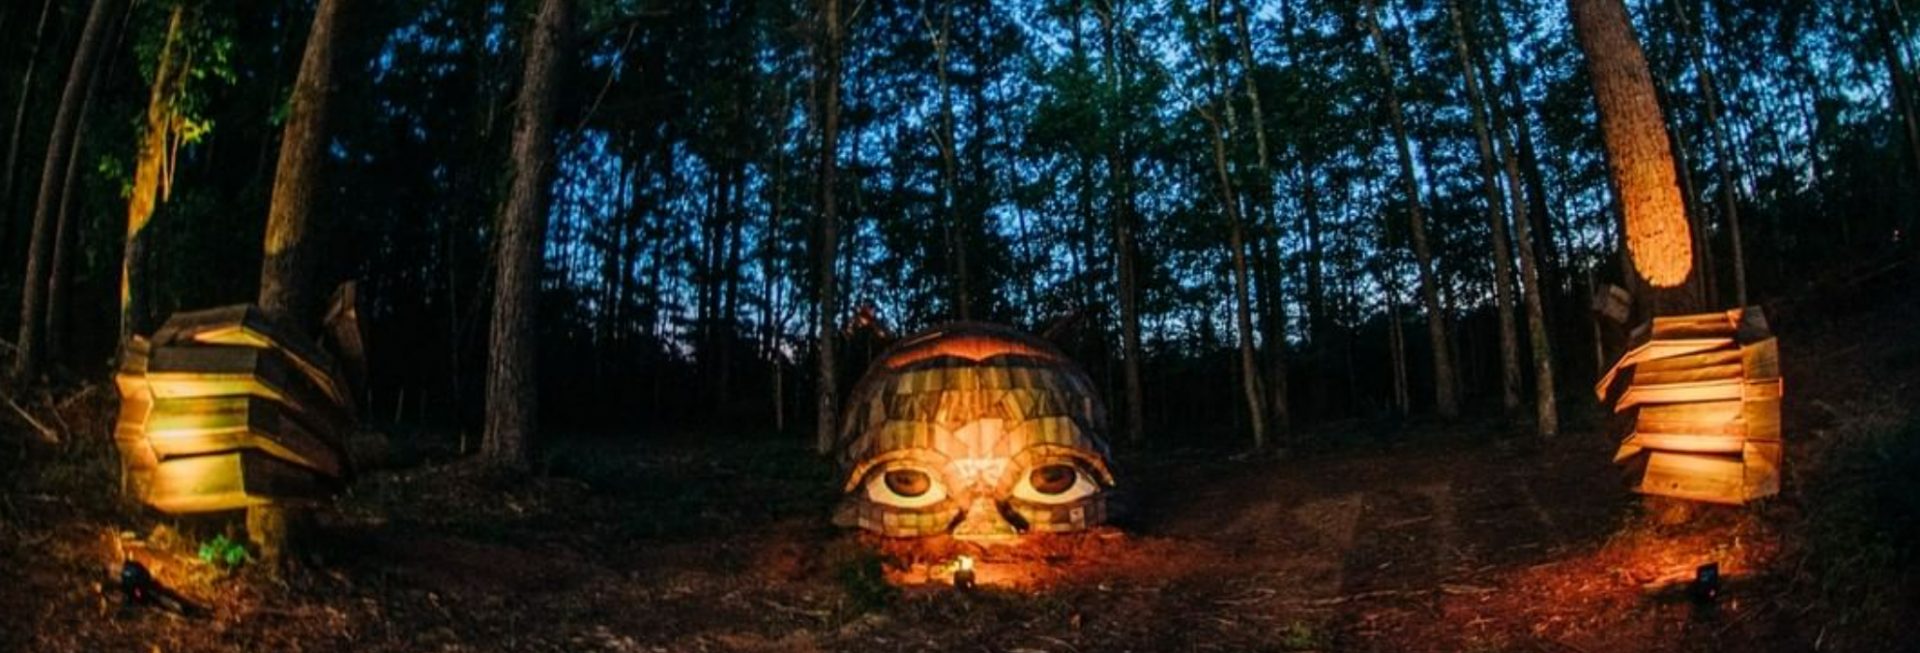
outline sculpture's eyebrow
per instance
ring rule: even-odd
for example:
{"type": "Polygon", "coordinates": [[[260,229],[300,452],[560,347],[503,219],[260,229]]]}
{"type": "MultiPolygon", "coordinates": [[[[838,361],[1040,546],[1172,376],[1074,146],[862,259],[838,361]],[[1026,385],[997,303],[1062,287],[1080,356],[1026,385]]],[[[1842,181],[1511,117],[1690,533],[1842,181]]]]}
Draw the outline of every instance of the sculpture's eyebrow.
{"type": "Polygon", "coordinates": [[[1041,443],[1026,447],[1009,458],[1014,464],[1013,469],[1025,469],[1035,467],[1042,463],[1064,459],[1071,459],[1082,464],[1096,473],[1104,484],[1111,485],[1115,483],[1113,475],[1103,458],[1094,452],[1081,448],[1049,443],[1041,443]]]}
{"type": "Polygon", "coordinates": [[[893,450],[870,457],[852,469],[843,485],[843,491],[852,491],[862,482],[873,469],[879,466],[900,461],[907,461],[929,466],[936,470],[944,469],[951,459],[946,455],[935,449],[920,447],[893,450]]]}

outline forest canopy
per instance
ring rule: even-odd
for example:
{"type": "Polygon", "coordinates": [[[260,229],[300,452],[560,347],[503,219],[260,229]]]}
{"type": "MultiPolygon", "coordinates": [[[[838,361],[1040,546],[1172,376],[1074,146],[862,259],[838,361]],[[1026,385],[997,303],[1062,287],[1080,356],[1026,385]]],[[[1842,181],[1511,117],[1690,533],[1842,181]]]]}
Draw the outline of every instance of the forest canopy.
{"type": "MultiPolygon", "coordinates": [[[[1610,360],[1588,299],[1608,284],[1633,287],[1588,76],[1565,4],[1505,0],[837,2],[579,2],[556,49],[546,227],[534,311],[545,428],[604,431],[734,428],[806,432],[824,331],[839,345],[829,367],[843,389],[890,338],[956,319],[1001,322],[1050,336],[1090,370],[1130,441],[1259,436],[1280,443],[1294,424],[1399,414],[1517,413],[1531,389],[1585,386],[1610,360]]],[[[7,133],[0,203],[0,297],[12,302],[44,283],[44,309],[0,312],[2,334],[39,319],[53,378],[92,378],[107,370],[125,334],[149,332],[170,314],[253,298],[282,139],[315,8],[308,2],[42,0],[0,7],[7,133]],[[46,163],[69,163],[68,190],[42,200],[46,163]],[[65,93],[89,37],[101,43],[86,82],[65,93]],[[39,244],[34,213],[48,200],[57,224],[39,244]],[[65,160],[40,155],[68,137],[65,160]],[[135,299],[121,312],[123,268],[135,299]]],[[[370,414],[401,422],[471,430],[482,418],[499,221],[510,194],[516,105],[536,2],[405,0],[345,3],[333,23],[330,98],[310,210],[320,296],[342,279],[359,282],[371,342],[370,414]]],[[[1900,1],[1633,0],[1626,2],[1658,92],[1707,309],[1757,303],[1881,257],[1911,251],[1920,151],[1914,70],[1920,47],[1900,1]]]]}

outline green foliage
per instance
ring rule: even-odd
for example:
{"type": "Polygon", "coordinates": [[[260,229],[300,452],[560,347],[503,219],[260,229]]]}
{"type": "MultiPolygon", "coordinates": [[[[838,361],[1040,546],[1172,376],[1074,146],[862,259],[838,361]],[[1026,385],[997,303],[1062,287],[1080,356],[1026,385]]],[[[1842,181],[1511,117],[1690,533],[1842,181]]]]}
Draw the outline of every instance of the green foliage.
{"type": "Polygon", "coordinates": [[[224,570],[231,570],[254,560],[243,542],[222,533],[200,544],[197,555],[200,559],[224,570]]]}
{"type": "Polygon", "coordinates": [[[1321,629],[1312,624],[1305,621],[1295,620],[1283,627],[1280,634],[1280,643],[1283,649],[1291,651],[1302,651],[1323,650],[1329,648],[1332,644],[1332,639],[1329,632],[1321,629]]]}

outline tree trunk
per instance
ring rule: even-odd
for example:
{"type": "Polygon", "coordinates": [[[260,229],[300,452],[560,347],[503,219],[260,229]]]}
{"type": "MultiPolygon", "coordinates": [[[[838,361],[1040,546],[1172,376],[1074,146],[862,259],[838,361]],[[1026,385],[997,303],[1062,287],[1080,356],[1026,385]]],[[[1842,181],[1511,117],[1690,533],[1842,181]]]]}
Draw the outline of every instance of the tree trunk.
{"type": "Polygon", "coordinates": [[[1386,40],[1377,20],[1373,0],[1363,0],[1363,17],[1376,51],[1376,60],[1384,87],[1383,95],[1393,130],[1404,192],[1407,194],[1411,241],[1419,269],[1420,292],[1423,305],[1428,314],[1428,335],[1433,352],[1436,411],[1442,418],[1451,419],[1459,415],[1456,393],[1456,375],[1450,353],[1450,340],[1447,332],[1446,317],[1439,300],[1438,285],[1426,232],[1422,193],[1416,173],[1408,132],[1398,94],[1396,76],[1386,40]]]}
{"type": "Polygon", "coordinates": [[[1141,370],[1142,354],[1138,300],[1137,254],[1134,233],[1137,225],[1132,183],[1131,159],[1127,158],[1126,130],[1131,126],[1119,124],[1122,111],[1123,82],[1119,65],[1118,33],[1121,8],[1118,2],[1109,4],[1101,15],[1104,38],[1104,62],[1111,105],[1106,108],[1110,145],[1107,155],[1115,206],[1112,222],[1117,253],[1118,291],[1121,315],[1122,361],[1126,409],[1126,434],[1129,442],[1144,442],[1144,394],[1141,370]]]}
{"type": "Polygon", "coordinates": [[[171,12],[166,36],[160,52],[145,114],[145,124],[137,148],[132,188],[130,193],[120,279],[120,326],[118,343],[126,344],[134,333],[144,332],[150,309],[145,275],[146,229],[162,195],[164,170],[175,120],[171,104],[185,75],[176,73],[175,51],[184,8],[184,4],[176,4],[171,12]]]}
{"type": "Polygon", "coordinates": [[[955,309],[960,320],[971,320],[969,277],[967,254],[967,230],[963,224],[962,212],[958,210],[956,198],[957,174],[955,121],[949,74],[951,28],[953,9],[951,0],[942,3],[939,28],[932,36],[936,58],[938,91],[940,99],[941,136],[938,141],[942,159],[941,194],[940,198],[948,252],[952,266],[955,309]]]}
{"type": "MultiPolygon", "coordinates": [[[[1558,432],[1557,388],[1551,342],[1544,306],[1545,294],[1538,252],[1535,246],[1529,207],[1536,205],[1521,196],[1522,183],[1521,162],[1524,157],[1520,156],[1514,143],[1513,130],[1526,128],[1511,120],[1499,102],[1489,100],[1483,105],[1489,109],[1494,121],[1494,131],[1509,190],[1507,199],[1514,226],[1519,254],[1524,305],[1535,378],[1536,431],[1543,438],[1553,438],[1558,432]]],[[[1522,107],[1514,106],[1514,112],[1525,113],[1522,107]]],[[[1510,77],[1514,74],[1510,66],[1506,74],[1510,77]]]]}
{"type": "Polygon", "coordinates": [[[537,330],[535,324],[548,216],[548,191],[554,156],[554,107],[561,61],[571,23],[571,0],[542,0],[526,43],[525,67],[517,97],[512,143],[512,178],[497,232],[495,289],[490,324],[487,405],[482,455],[488,465],[504,469],[519,469],[527,466],[531,438],[538,424],[537,330]]]}
{"type": "Polygon", "coordinates": [[[320,0],[313,18],[292,96],[276,169],[267,224],[258,302],[265,313],[279,316],[294,327],[305,329],[308,322],[318,317],[318,297],[311,278],[319,260],[311,242],[314,231],[310,222],[325,154],[327,138],[328,98],[331,82],[334,23],[343,0],[320,0]]]}
{"type": "MultiPolygon", "coordinates": [[[[1273,181],[1268,135],[1265,126],[1263,107],[1255,74],[1256,68],[1252,53],[1252,36],[1244,3],[1236,1],[1234,7],[1239,57],[1243,72],[1244,89],[1249,101],[1257,155],[1256,166],[1258,190],[1250,196],[1261,212],[1271,212],[1271,189],[1273,181]]],[[[1276,269],[1264,286],[1265,304],[1271,306],[1271,315],[1268,321],[1271,378],[1267,378],[1274,427],[1283,434],[1290,428],[1291,416],[1288,400],[1286,343],[1285,338],[1285,306],[1282,296],[1279,273],[1276,269]]],[[[1258,222],[1270,226],[1275,246],[1272,255],[1276,261],[1281,257],[1277,244],[1280,240],[1278,221],[1269,215],[1268,220],[1258,222]]]]}
{"type": "Polygon", "coordinates": [[[42,6],[22,75],[19,94],[11,125],[4,169],[0,169],[0,217],[0,248],[8,242],[7,236],[13,222],[14,194],[14,183],[18,175],[18,157],[25,131],[25,121],[33,96],[33,86],[39,55],[46,38],[46,26],[53,7],[53,0],[43,0],[42,6]]]}
{"type": "Polygon", "coordinates": [[[1229,224],[1229,244],[1233,270],[1233,286],[1236,324],[1244,394],[1246,399],[1255,449],[1263,449],[1266,445],[1264,400],[1254,348],[1243,221],[1239,212],[1237,194],[1232,184],[1226,157],[1225,140],[1221,133],[1223,126],[1209,115],[1209,131],[1213,144],[1213,158],[1220,185],[1223,208],[1229,224]]]}
{"type": "MultiPolygon", "coordinates": [[[[1719,97],[1712,70],[1700,41],[1705,37],[1694,32],[1685,10],[1676,0],[1675,13],[1680,24],[1681,35],[1687,42],[1687,48],[1696,68],[1700,92],[1703,97],[1705,119],[1714,145],[1716,174],[1720,187],[1722,211],[1729,233],[1736,301],[1738,306],[1745,307],[1748,301],[1742,232],[1736,193],[1736,183],[1731,172],[1730,145],[1719,115],[1719,97]]],[[[1702,277],[1712,278],[1710,274],[1702,277]]]]}
{"type": "Polygon", "coordinates": [[[94,64],[104,42],[109,20],[119,3],[115,0],[95,0],[91,7],[71,64],[49,137],[31,228],[23,290],[16,360],[11,375],[18,381],[29,382],[38,377],[43,354],[45,298],[52,256],[55,220],[76,125],[94,64]]]}
{"type": "Polygon", "coordinates": [[[838,218],[834,179],[837,159],[841,82],[841,53],[843,30],[839,0],[822,0],[820,20],[824,23],[825,40],[821,61],[827,81],[822,111],[822,140],[820,156],[820,247],[818,261],[819,308],[817,317],[818,365],[816,400],[816,452],[827,454],[834,443],[837,405],[837,379],[835,353],[836,327],[838,218]]]}
{"type": "MultiPolygon", "coordinates": [[[[66,355],[71,267],[71,257],[81,212],[73,192],[84,172],[81,166],[90,114],[103,74],[91,74],[74,131],[64,173],[57,215],[51,266],[48,276],[46,302],[45,360],[57,365],[65,361],[66,355]]],[[[118,29],[111,28],[105,41],[112,42],[118,29]]]]}
{"type": "Polygon", "coordinates": [[[1657,315],[1698,311],[1703,304],[1693,262],[1692,242],[1668,138],[1650,72],[1622,0],[1569,0],[1574,29],[1592,82],[1604,138],[1610,176],[1622,209],[1627,248],[1635,275],[1644,282],[1647,308],[1657,315]]]}
{"type": "MultiPolygon", "coordinates": [[[[1461,65],[1482,172],[1482,188],[1487,204],[1487,219],[1490,225],[1495,279],[1496,310],[1500,341],[1503,408],[1510,414],[1519,408],[1522,379],[1519,359],[1517,330],[1514,322],[1512,252],[1508,238],[1507,219],[1503,212],[1503,199],[1496,170],[1495,156],[1485,108],[1487,104],[1475,74],[1474,57],[1468,42],[1458,0],[1448,0],[1447,8],[1451,25],[1453,47],[1461,65]]],[[[1511,185],[1511,193],[1520,193],[1519,185],[1511,185]]]]}

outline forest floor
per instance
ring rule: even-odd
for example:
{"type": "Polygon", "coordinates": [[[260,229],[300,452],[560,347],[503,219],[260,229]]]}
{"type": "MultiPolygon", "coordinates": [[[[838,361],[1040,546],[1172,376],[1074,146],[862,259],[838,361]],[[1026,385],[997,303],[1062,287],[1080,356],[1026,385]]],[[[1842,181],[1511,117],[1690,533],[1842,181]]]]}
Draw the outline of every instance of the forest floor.
{"type": "MultiPolygon", "coordinates": [[[[1873,298],[1785,310],[1779,325],[1788,379],[1789,472],[1782,496],[1748,508],[1707,510],[1682,525],[1659,525],[1609,461],[1614,443],[1597,421],[1543,444],[1501,425],[1325,424],[1289,454],[1237,457],[1201,448],[1120,459],[1131,512],[1111,528],[1079,536],[1043,538],[1016,552],[982,552],[980,589],[954,591],[940,570],[953,548],[910,549],[837,530],[826,524],[835,496],[831,469],[791,442],[640,444],[602,439],[555,444],[531,478],[488,478],[464,462],[426,459],[363,477],[305,535],[309,560],[276,578],[253,565],[227,572],[195,555],[217,524],[158,521],[112,499],[113,467],[103,444],[70,443],[56,452],[24,452],[0,504],[0,651],[822,651],[933,650],[1076,653],[1098,651],[1683,651],[1920,650],[1908,627],[1920,612],[1913,566],[1920,493],[1920,434],[1908,409],[1920,395],[1920,300],[1888,304],[1873,298]],[[103,583],[121,551],[130,551],[211,613],[189,618],[154,609],[123,610],[103,583]],[[1728,582],[1717,602],[1695,603],[1680,587],[1705,562],[1718,562],[1728,582]]],[[[1893,287],[1911,294],[1910,270],[1893,287]]]]}

